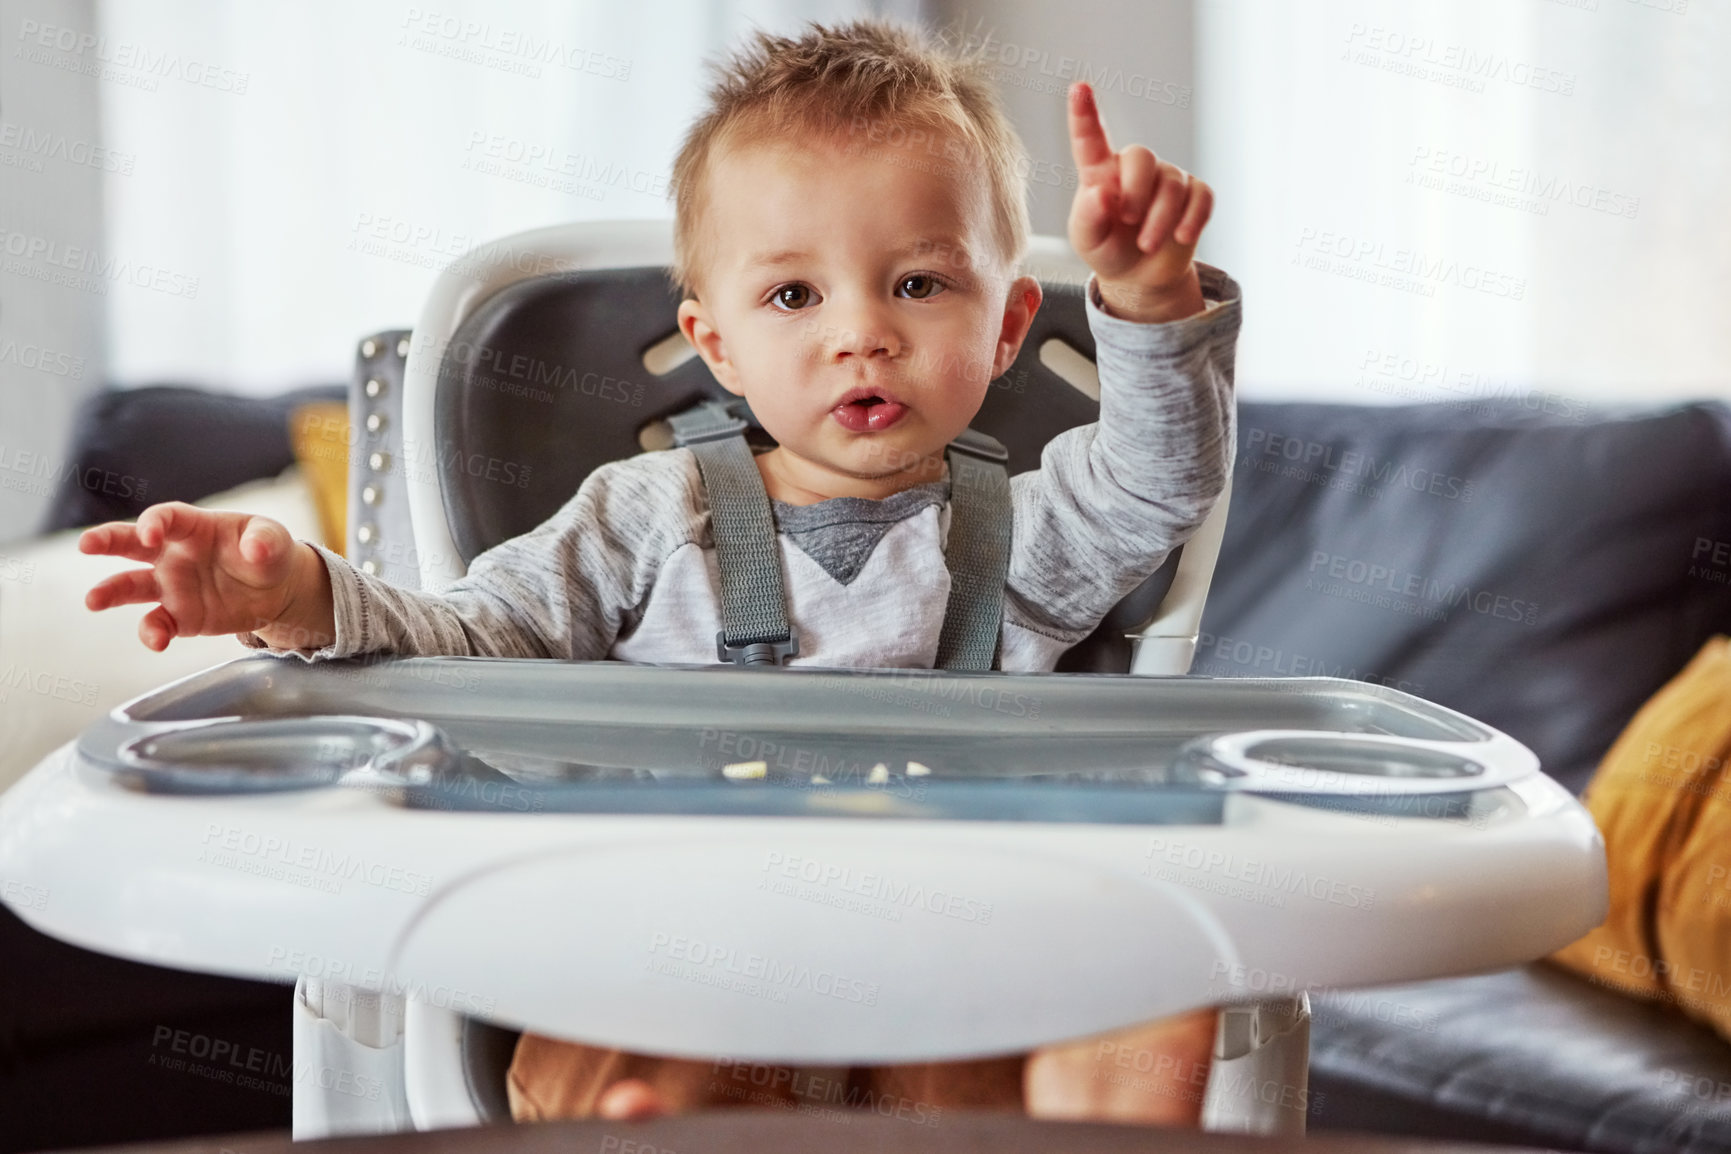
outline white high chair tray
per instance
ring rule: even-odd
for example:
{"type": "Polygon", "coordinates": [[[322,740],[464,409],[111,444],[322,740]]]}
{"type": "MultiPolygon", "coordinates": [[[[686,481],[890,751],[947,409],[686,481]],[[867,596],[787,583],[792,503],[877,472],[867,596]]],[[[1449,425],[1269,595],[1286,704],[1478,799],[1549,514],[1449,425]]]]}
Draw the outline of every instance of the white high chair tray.
{"type": "Polygon", "coordinates": [[[178,968],[289,982],[300,974],[398,994],[497,1022],[630,1050],[793,1062],[900,1062],[1003,1053],[1103,1031],[1195,1007],[1496,968],[1544,956],[1601,921],[1607,897],[1602,842],[1588,814],[1517,741],[1453,711],[1395,691],[1344,680],[686,667],[467,658],[411,658],[317,663],[251,654],[122,704],[0,798],[0,875],[49,895],[18,913],[42,931],[95,950],[178,968]]]}

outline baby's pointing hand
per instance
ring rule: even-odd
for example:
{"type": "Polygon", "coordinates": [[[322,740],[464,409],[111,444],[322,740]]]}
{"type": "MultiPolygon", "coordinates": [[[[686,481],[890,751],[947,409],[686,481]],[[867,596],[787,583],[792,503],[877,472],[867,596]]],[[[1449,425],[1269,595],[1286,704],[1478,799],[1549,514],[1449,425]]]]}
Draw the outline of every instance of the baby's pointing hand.
{"type": "Polygon", "coordinates": [[[1069,88],[1069,134],[1079,180],[1068,223],[1069,240],[1095,272],[1109,312],[1127,319],[1156,322],[1176,319],[1202,311],[1204,304],[1193,262],[1193,252],[1212,211],[1213,193],[1208,185],[1138,144],[1115,152],[1109,145],[1091,86],[1079,81],[1069,88]]]}

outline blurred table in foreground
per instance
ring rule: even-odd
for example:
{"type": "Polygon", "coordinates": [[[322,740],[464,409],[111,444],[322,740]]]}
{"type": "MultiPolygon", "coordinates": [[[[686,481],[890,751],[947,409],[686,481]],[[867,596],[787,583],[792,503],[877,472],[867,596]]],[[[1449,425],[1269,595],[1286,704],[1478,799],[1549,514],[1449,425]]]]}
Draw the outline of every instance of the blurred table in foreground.
{"type": "Polygon", "coordinates": [[[995,1154],[1119,1154],[1123,1152],[1202,1152],[1206,1154],[1384,1154],[1517,1153],[1517,1148],[1366,1135],[1333,1135],[1302,1139],[1273,1139],[1138,1127],[1034,1121],[1019,1115],[975,1113],[945,1115],[937,1125],[925,1125],[859,1112],[840,1117],[799,1116],[770,1111],[728,1110],[634,1123],[583,1121],[443,1131],[294,1143],[283,1132],[102,1148],[139,1154],[573,1154],[995,1154]]]}

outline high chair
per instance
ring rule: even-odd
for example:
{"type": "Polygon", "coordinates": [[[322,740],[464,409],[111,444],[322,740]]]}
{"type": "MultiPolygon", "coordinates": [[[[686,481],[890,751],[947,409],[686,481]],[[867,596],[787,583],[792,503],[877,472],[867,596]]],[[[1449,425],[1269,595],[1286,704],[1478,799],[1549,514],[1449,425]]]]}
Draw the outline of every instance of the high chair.
{"type": "MultiPolygon", "coordinates": [[[[503,1074],[520,1028],[650,1053],[798,1064],[878,1064],[991,1056],[1099,1034],[1193,1008],[1223,1005],[1203,1115],[1207,1129],[1302,1134],[1306,1112],[1307,990],[1489,970],[1540,957],[1598,924],[1606,905],[1603,848],[1589,815],[1515,740],[1461,714],[1390,689],[1333,678],[1219,679],[1187,677],[1229,502],[1225,495],[1201,528],[1048,674],[678,667],[469,658],[365,658],[308,665],[291,656],[247,655],[122,705],[0,799],[0,872],[55,892],[46,909],[18,912],[42,931],[139,961],[296,982],[295,1137],[507,1120],[503,1074]],[[816,757],[876,762],[856,779],[818,780],[816,757]]],[[[576,224],[523,233],[469,253],[440,276],[416,326],[363,340],[352,401],[348,557],[368,573],[435,592],[459,578],[478,554],[543,522],[599,463],[672,445],[679,414],[726,395],[675,329],[669,221],[576,224]]],[[[1046,296],[1018,360],[992,387],[973,428],[1003,444],[1009,474],[1035,467],[1049,437],[1095,418],[1099,385],[1081,295],[1088,271],[1060,239],[1036,237],[1028,263],[1046,296]]],[[[1109,1075],[1135,1078],[1151,1063],[1101,1048],[1109,1075]]]]}

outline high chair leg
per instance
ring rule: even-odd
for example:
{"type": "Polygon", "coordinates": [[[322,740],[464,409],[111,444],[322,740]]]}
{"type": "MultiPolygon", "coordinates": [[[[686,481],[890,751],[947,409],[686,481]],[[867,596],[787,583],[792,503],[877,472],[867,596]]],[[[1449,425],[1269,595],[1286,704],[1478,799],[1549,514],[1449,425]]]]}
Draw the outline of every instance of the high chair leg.
{"type": "Polygon", "coordinates": [[[373,993],[303,975],[297,982],[293,1002],[293,1086],[291,1135],[295,1141],[354,1134],[392,1133],[413,1128],[404,1084],[403,997],[373,993]]]}
{"type": "Polygon", "coordinates": [[[1308,1106],[1308,1058],[1311,1012],[1307,993],[1295,997],[1221,1009],[1213,1063],[1205,1094],[1202,1121],[1204,1130],[1293,1137],[1305,1135],[1308,1106]]]}

